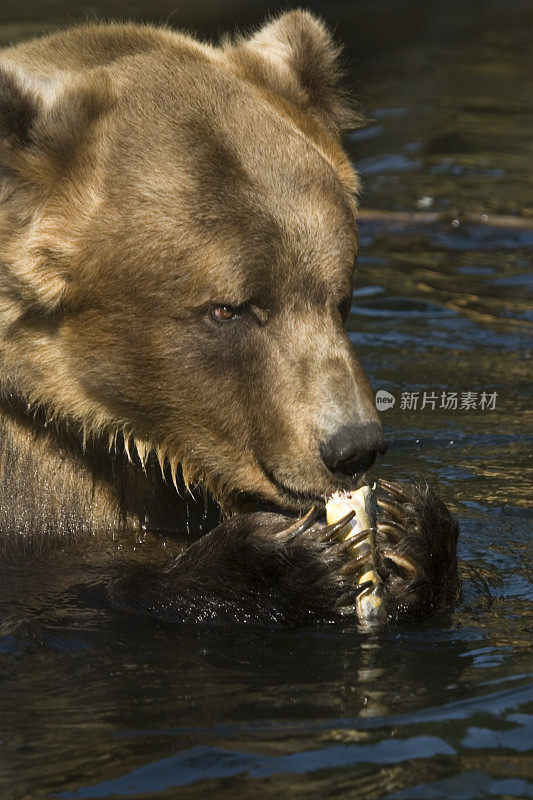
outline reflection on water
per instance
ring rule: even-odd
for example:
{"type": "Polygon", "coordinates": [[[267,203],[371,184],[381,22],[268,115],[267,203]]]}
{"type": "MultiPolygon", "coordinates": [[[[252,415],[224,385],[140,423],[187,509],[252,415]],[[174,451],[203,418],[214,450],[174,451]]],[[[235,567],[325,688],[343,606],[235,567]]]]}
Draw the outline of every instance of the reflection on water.
{"type": "MultiPolygon", "coordinates": [[[[462,601],[454,613],[379,635],[362,635],[356,631],[182,632],[112,614],[97,601],[98,561],[0,572],[0,785],[2,798],[185,797],[247,798],[254,792],[265,798],[334,796],[395,799],[533,797],[527,749],[531,742],[531,586],[528,567],[531,428],[531,229],[532,125],[531,5],[525,2],[377,2],[316,5],[347,42],[352,81],[372,121],[348,138],[348,146],[364,178],[360,266],[349,329],[374,387],[392,392],[397,402],[383,417],[391,446],[375,473],[409,478],[421,475],[435,483],[460,519],[464,587],[462,601]],[[497,393],[495,409],[401,408],[401,396],[405,393],[497,393]],[[520,225],[507,224],[494,214],[519,216],[520,225]]],[[[197,10],[183,3],[124,3],[50,4],[32,3],[0,8],[0,40],[4,42],[84,14],[114,14],[182,23],[208,36],[236,21],[245,25],[262,17],[264,4],[206,2],[197,10]]]]}

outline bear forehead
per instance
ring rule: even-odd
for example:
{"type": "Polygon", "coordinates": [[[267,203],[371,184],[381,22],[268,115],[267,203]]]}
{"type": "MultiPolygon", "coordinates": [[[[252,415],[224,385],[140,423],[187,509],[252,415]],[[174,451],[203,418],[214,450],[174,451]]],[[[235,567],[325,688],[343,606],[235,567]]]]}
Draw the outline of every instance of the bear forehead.
{"type": "MultiPolygon", "coordinates": [[[[240,69],[220,49],[199,47],[197,42],[181,39],[168,43],[154,51],[138,54],[121,60],[112,66],[112,75],[120,101],[118,111],[127,125],[149,125],[155,135],[147,139],[152,149],[167,143],[181,133],[189,138],[188,123],[200,133],[216,128],[219,135],[223,130],[235,144],[255,141],[265,156],[279,152],[280,137],[285,145],[297,149],[297,139],[305,140],[307,149],[311,144],[337,172],[349,191],[357,187],[356,176],[339,144],[314,117],[266,86],[255,82],[253,76],[240,69]]],[[[299,158],[304,151],[299,147],[299,158]]]]}
{"type": "Polygon", "coordinates": [[[158,306],[164,297],[176,297],[179,304],[194,306],[209,302],[242,303],[255,296],[272,303],[313,293],[317,297],[345,296],[350,290],[357,245],[355,189],[356,175],[338,143],[313,118],[234,71],[217,51],[169,47],[154,53],[137,53],[110,66],[116,99],[102,122],[99,158],[85,173],[85,180],[93,187],[98,200],[74,247],[80,253],[78,290],[91,300],[105,286],[105,297],[132,292],[131,303],[141,302],[134,290],[130,274],[143,274],[143,303],[151,295],[158,306]]]}
{"type": "Polygon", "coordinates": [[[110,150],[106,197],[121,219],[129,220],[129,236],[141,243],[149,224],[153,238],[166,242],[164,274],[189,271],[191,260],[202,261],[201,282],[195,269],[195,292],[202,296],[218,287],[221,297],[245,298],[251,292],[250,275],[258,286],[272,287],[272,275],[285,284],[301,280],[307,270],[315,281],[321,272],[326,282],[350,281],[357,244],[355,216],[355,174],[335,141],[283,101],[203,56],[175,65],[158,61],[153,70],[142,69],[137,75],[138,64],[129,79],[130,87],[115,111],[113,144],[110,150]]]}
{"type": "Polygon", "coordinates": [[[160,59],[148,54],[132,59],[121,83],[120,97],[109,124],[113,141],[111,164],[116,164],[149,193],[159,186],[186,194],[198,188],[216,199],[225,188],[225,200],[237,189],[265,200],[269,197],[274,208],[284,196],[316,197],[322,191],[324,204],[329,201],[328,194],[337,193],[334,205],[345,204],[357,189],[357,177],[339,144],[309,115],[303,113],[279,96],[237,74],[219,59],[201,53],[188,54],[186,59],[178,49],[179,58],[160,59]]]}

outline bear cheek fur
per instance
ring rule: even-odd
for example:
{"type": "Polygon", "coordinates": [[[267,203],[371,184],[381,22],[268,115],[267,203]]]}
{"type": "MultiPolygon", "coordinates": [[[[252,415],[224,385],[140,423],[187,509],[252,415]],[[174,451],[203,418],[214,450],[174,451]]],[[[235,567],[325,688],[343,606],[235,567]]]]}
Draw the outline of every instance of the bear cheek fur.
{"type": "Polygon", "coordinates": [[[257,408],[254,389],[247,377],[247,367],[256,355],[252,341],[210,321],[208,311],[187,308],[183,296],[170,295],[168,284],[160,283],[159,292],[149,290],[150,278],[147,269],[142,293],[132,287],[114,285],[110,269],[100,307],[93,305],[65,320],[60,334],[61,348],[68,362],[71,381],[77,388],[77,394],[97,409],[109,430],[118,429],[131,434],[140,455],[153,448],[162,460],[167,459],[175,473],[180,462],[185,480],[200,481],[227,509],[230,496],[239,490],[256,494],[265,489],[265,479],[256,463],[252,446],[250,405],[257,408]]]}

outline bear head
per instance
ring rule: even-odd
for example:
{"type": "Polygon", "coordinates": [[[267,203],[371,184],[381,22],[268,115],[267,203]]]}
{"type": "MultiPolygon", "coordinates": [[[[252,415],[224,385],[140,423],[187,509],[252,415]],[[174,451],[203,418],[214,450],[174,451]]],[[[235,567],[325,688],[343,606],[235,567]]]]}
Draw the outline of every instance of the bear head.
{"type": "Polygon", "coordinates": [[[204,485],[227,510],[244,505],[253,498],[297,511],[334,490],[351,487],[385,446],[371,391],[345,330],[357,253],[357,177],[340,143],[340,132],[352,122],[351,110],[339,87],[338,50],[322,23],[304,11],[292,11],[268,23],[253,36],[225,41],[216,48],[169,30],[129,25],[84,26],[6,51],[0,58],[0,320],[2,384],[86,436],[124,437],[144,460],[152,450],[175,471],[180,464],[187,483],[204,485]]]}

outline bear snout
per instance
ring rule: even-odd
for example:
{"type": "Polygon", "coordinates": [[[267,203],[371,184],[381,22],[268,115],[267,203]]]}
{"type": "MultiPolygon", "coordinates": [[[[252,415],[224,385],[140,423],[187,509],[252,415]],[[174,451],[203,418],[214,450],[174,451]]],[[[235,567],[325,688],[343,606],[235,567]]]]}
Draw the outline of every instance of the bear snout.
{"type": "Polygon", "coordinates": [[[319,448],[322,459],[325,465],[330,472],[347,476],[363,473],[371,467],[378,454],[383,455],[388,447],[380,425],[377,421],[364,424],[346,424],[337,429],[330,437],[322,441],[319,448]]]}

